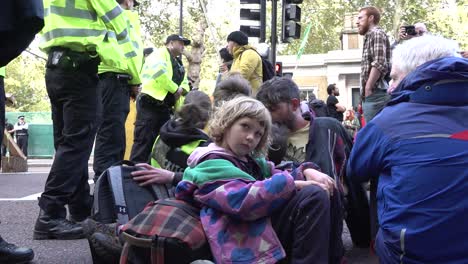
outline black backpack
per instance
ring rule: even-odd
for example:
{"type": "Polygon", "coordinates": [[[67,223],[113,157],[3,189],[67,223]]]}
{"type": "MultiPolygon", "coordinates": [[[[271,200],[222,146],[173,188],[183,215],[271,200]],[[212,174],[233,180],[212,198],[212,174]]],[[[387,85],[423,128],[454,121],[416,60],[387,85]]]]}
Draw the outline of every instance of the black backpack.
{"type": "Polygon", "coordinates": [[[94,194],[94,199],[92,213],[93,219],[102,223],[113,223],[124,224],[142,211],[148,203],[157,200],[170,197],[174,197],[172,186],[168,185],[161,185],[141,186],[130,177],[131,172],[138,170],[144,170],[144,168],[136,167],[134,163],[130,161],[122,161],[109,168],[101,174],[95,185],[94,194]]]}
{"type": "Polygon", "coordinates": [[[276,76],[274,67],[273,66],[271,62],[267,59],[260,56],[262,61],[262,68],[263,82],[267,81],[271,79],[276,76]]]}
{"type": "Polygon", "coordinates": [[[262,64],[262,81],[264,82],[269,80],[276,76],[274,67],[273,66],[271,62],[267,59],[263,57],[254,49],[251,49],[254,51],[260,56],[262,64]]]}

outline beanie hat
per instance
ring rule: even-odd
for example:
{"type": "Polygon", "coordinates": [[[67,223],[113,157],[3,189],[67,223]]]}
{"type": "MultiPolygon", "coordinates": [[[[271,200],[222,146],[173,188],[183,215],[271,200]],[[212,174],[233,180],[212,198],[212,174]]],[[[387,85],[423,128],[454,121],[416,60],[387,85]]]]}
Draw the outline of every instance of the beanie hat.
{"type": "Polygon", "coordinates": [[[231,33],[230,33],[227,38],[227,41],[231,41],[235,42],[241,46],[249,44],[248,43],[248,36],[242,32],[240,31],[235,31],[231,33]]]}

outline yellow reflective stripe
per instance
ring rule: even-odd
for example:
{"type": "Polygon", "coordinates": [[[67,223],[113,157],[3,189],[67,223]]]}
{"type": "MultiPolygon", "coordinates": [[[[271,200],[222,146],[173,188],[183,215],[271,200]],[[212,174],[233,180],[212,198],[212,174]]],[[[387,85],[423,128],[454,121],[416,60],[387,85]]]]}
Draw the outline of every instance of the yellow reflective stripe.
{"type": "Polygon", "coordinates": [[[108,23],[113,19],[122,13],[123,9],[118,5],[113,9],[112,10],[107,12],[105,15],[101,16],[101,19],[106,23],[108,23]]]}
{"type": "Polygon", "coordinates": [[[132,41],[132,43],[135,49],[139,49],[139,43],[136,41],[132,41]]]}
{"type": "MultiPolygon", "coordinates": [[[[119,40],[118,43],[120,45],[130,42],[130,39],[129,38],[125,38],[127,39],[119,40]]],[[[114,39],[116,37],[114,33],[114,39]]]]}
{"type": "Polygon", "coordinates": [[[181,151],[182,151],[187,154],[190,155],[201,143],[207,141],[202,139],[203,140],[200,140],[194,141],[185,145],[181,146],[181,151]]]}
{"type": "Polygon", "coordinates": [[[125,40],[123,39],[128,38],[128,33],[127,29],[123,30],[121,33],[117,34],[117,40],[125,40]]]}
{"type": "Polygon", "coordinates": [[[84,29],[80,28],[56,28],[43,34],[43,38],[47,41],[49,41],[56,38],[65,37],[95,37],[107,34],[105,30],[84,29]]]}
{"type": "Polygon", "coordinates": [[[138,56],[136,55],[138,54],[134,51],[132,51],[127,53],[126,52],[125,57],[130,58],[138,56]]]}
{"type": "Polygon", "coordinates": [[[78,18],[91,20],[96,21],[97,19],[97,14],[91,10],[79,9],[75,7],[75,0],[67,0],[66,3],[65,7],[53,6],[51,4],[50,8],[46,8],[44,12],[45,17],[51,13],[54,14],[61,16],[78,18]]]}

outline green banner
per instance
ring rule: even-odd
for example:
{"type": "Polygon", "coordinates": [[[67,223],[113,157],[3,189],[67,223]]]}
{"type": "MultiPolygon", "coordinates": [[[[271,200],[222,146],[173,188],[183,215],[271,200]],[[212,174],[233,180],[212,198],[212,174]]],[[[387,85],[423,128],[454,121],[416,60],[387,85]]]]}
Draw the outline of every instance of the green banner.
{"type": "Polygon", "coordinates": [[[299,60],[303,53],[308,40],[309,34],[312,26],[312,22],[310,22],[307,27],[305,31],[304,36],[301,42],[301,44],[299,50],[297,54],[297,60],[299,60]]]}

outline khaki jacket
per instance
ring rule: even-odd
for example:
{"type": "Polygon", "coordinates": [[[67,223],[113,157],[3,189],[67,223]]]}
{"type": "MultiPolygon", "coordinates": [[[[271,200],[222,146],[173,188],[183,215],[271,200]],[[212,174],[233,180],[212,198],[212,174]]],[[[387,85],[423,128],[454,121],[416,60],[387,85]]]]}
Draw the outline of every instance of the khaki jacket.
{"type": "Polygon", "coordinates": [[[236,48],[233,50],[233,54],[234,60],[231,68],[231,72],[239,72],[244,78],[248,80],[252,88],[252,96],[255,96],[259,88],[262,83],[263,78],[262,73],[262,63],[260,55],[256,52],[254,48],[248,45],[244,45],[236,48]]]}

